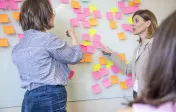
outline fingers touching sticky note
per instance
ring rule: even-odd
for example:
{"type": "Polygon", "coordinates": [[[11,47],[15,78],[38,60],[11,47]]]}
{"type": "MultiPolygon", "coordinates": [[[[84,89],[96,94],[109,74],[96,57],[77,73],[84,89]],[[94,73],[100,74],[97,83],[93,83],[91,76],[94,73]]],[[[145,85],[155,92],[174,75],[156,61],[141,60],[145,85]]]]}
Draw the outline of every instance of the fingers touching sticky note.
{"type": "Polygon", "coordinates": [[[111,76],[111,83],[114,84],[118,84],[118,77],[116,76],[111,76]]]}
{"type": "Polygon", "coordinates": [[[116,21],[111,21],[113,20],[109,21],[110,27],[112,29],[117,29],[116,21]]]}
{"type": "Polygon", "coordinates": [[[120,88],[123,89],[128,89],[128,87],[126,81],[121,81],[120,84],[120,88]]]}
{"type": "Polygon", "coordinates": [[[15,31],[13,26],[3,26],[3,30],[5,34],[15,34],[15,31]]]}
{"type": "Polygon", "coordinates": [[[89,22],[91,26],[95,26],[98,25],[98,22],[96,18],[89,18],[89,22]]]}
{"type": "Polygon", "coordinates": [[[72,0],[71,4],[72,6],[72,8],[80,8],[80,3],[77,1],[72,0]]]}
{"type": "Polygon", "coordinates": [[[0,23],[8,23],[9,21],[8,14],[0,14],[0,23]]]}
{"type": "Polygon", "coordinates": [[[121,40],[125,40],[126,38],[125,34],[123,32],[119,32],[121,33],[118,33],[118,38],[121,40]]]}
{"type": "Polygon", "coordinates": [[[19,20],[19,18],[20,12],[12,12],[13,19],[17,21],[19,20]]]}
{"type": "Polygon", "coordinates": [[[99,58],[99,63],[103,65],[106,65],[107,63],[106,57],[104,56],[100,57],[99,58]]]}
{"type": "Polygon", "coordinates": [[[100,69],[100,64],[94,64],[93,67],[93,71],[99,71],[100,69]]]}
{"type": "Polygon", "coordinates": [[[0,47],[8,47],[8,39],[4,38],[0,38],[0,47]]]}

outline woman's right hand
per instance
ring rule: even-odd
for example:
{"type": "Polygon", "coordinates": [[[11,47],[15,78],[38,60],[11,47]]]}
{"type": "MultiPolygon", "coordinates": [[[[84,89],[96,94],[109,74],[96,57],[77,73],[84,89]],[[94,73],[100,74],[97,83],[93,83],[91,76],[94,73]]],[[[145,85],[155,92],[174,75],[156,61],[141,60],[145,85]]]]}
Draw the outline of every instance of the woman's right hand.
{"type": "Polygon", "coordinates": [[[101,43],[102,48],[99,50],[101,50],[103,54],[112,54],[113,52],[111,49],[106,46],[102,44],[101,43]]]}
{"type": "Polygon", "coordinates": [[[78,42],[78,40],[77,40],[75,32],[73,27],[69,30],[67,30],[66,34],[69,38],[70,36],[72,40],[72,44],[75,45],[79,45],[78,42]]]}

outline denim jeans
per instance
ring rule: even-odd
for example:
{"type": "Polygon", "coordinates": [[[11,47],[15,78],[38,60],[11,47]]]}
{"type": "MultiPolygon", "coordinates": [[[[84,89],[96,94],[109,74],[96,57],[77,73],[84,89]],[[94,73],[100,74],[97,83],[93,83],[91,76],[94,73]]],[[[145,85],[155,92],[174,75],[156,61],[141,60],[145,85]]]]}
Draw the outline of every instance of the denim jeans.
{"type": "Polygon", "coordinates": [[[67,94],[66,90],[64,86],[52,86],[46,85],[48,86],[42,86],[30,91],[26,91],[23,102],[22,107],[22,112],[66,112],[67,95],[67,94]]]}

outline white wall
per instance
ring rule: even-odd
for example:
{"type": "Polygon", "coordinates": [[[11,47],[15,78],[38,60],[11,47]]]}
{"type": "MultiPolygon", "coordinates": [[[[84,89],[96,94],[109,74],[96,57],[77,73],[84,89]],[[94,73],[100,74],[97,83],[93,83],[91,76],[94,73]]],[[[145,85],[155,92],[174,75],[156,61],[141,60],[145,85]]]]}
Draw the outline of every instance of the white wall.
{"type": "MultiPolygon", "coordinates": [[[[68,103],[68,112],[115,112],[121,106],[117,105],[119,102],[123,102],[124,100],[120,98],[117,98],[115,99],[98,100],[88,101],[72,102],[68,103]]],[[[143,2],[141,6],[142,9],[150,9],[155,14],[157,18],[159,23],[167,16],[173,11],[176,10],[176,0],[143,0],[143,2]]],[[[12,108],[0,109],[0,112],[20,112],[20,107],[16,107],[12,108]]]]}

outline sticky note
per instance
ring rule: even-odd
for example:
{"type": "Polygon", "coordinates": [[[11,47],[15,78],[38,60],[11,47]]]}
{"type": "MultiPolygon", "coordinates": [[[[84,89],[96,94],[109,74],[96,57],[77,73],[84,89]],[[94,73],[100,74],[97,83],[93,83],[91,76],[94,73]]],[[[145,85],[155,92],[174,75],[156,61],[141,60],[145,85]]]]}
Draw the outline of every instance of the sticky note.
{"type": "Polygon", "coordinates": [[[0,47],[8,47],[8,39],[4,38],[0,38],[0,47]]]}
{"type": "Polygon", "coordinates": [[[128,17],[128,23],[131,24],[133,23],[132,17],[128,17]]]}
{"type": "Polygon", "coordinates": [[[112,65],[111,68],[111,69],[113,72],[114,73],[118,73],[119,71],[116,65],[112,65]]]}
{"type": "Polygon", "coordinates": [[[113,29],[117,29],[116,21],[111,20],[110,22],[109,20],[110,28],[113,29]]]}
{"type": "Polygon", "coordinates": [[[119,9],[120,8],[124,8],[125,6],[125,5],[123,1],[119,1],[118,4],[119,9]]]}
{"type": "Polygon", "coordinates": [[[109,79],[108,78],[104,80],[103,79],[102,83],[105,88],[107,88],[111,86],[111,83],[109,79]]]}
{"type": "Polygon", "coordinates": [[[106,57],[104,56],[100,57],[99,58],[99,63],[103,65],[106,65],[107,63],[106,57]]]}
{"type": "Polygon", "coordinates": [[[78,26],[79,24],[77,20],[78,19],[70,19],[70,24],[74,27],[78,26]]]}
{"type": "Polygon", "coordinates": [[[109,75],[108,74],[108,70],[105,68],[101,68],[100,71],[102,77],[105,76],[109,75]]]}
{"type": "Polygon", "coordinates": [[[90,8],[83,8],[83,11],[86,17],[89,16],[93,15],[90,13],[90,8]]]}
{"type": "Polygon", "coordinates": [[[92,90],[94,94],[97,94],[101,92],[102,91],[99,84],[96,84],[92,86],[92,90]]]}
{"type": "Polygon", "coordinates": [[[80,45],[80,47],[83,53],[87,53],[87,47],[82,45],[80,45]]]}
{"type": "Polygon", "coordinates": [[[139,11],[139,6],[127,6],[129,7],[122,8],[122,12],[125,14],[131,14],[137,11],[138,9],[139,11]]]}
{"type": "Polygon", "coordinates": [[[89,7],[90,9],[90,13],[93,13],[96,9],[97,11],[97,9],[96,5],[92,4],[90,4],[89,7]]]}
{"type": "Polygon", "coordinates": [[[114,84],[118,84],[118,77],[114,75],[115,76],[111,76],[111,83],[114,84]]]}
{"type": "Polygon", "coordinates": [[[120,84],[120,88],[123,89],[128,89],[128,87],[126,81],[121,81],[120,84]]]}
{"type": "Polygon", "coordinates": [[[71,2],[72,8],[80,8],[80,3],[77,1],[72,0],[71,2]]]}
{"type": "Polygon", "coordinates": [[[74,13],[79,14],[81,13],[81,9],[79,8],[74,8],[73,11],[74,13]]]}
{"type": "Polygon", "coordinates": [[[89,29],[90,38],[91,37],[93,37],[96,33],[96,29],[89,29]]]}
{"type": "Polygon", "coordinates": [[[84,61],[89,63],[92,62],[92,54],[84,54],[84,61]]]}
{"type": "Polygon", "coordinates": [[[69,0],[60,0],[60,2],[64,4],[68,4],[69,2],[69,0]]]}
{"type": "Polygon", "coordinates": [[[96,18],[89,18],[89,23],[91,26],[95,26],[98,25],[98,22],[96,18]]]}
{"type": "Polygon", "coordinates": [[[133,26],[129,24],[122,24],[122,28],[126,31],[128,31],[133,32],[133,26]]]}
{"type": "Polygon", "coordinates": [[[106,16],[108,20],[113,20],[113,13],[111,12],[106,12],[106,16]]]}
{"type": "Polygon", "coordinates": [[[126,82],[128,86],[128,87],[132,87],[133,86],[133,82],[132,79],[127,79],[126,82]]]}
{"type": "Polygon", "coordinates": [[[94,52],[94,47],[92,46],[87,46],[87,53],[94,53],[95,51],[94,52]]]}
{"type": "Polygon", "coordinates": [[[97,80],[101,78],[101,75],[99,71],[95,71],[97,72],[92,72],[92,77],[93,75],[94,80],[97,80]]]}
{"type": "Polygon", "coordinates": [[[114,16],[117,11],[118,13],[118,8],[111,8],[110,10],[113,14],[114,16]]]}
{"type": "Polygon", "coordinates": [[[0,1],[0,9],[7,9],[6,4],[6,2],[4,1],[0,1]]]}
{"type": "Polygon", "coordinates": [[[9,21],[8,14],[0,14],[0,23],[8,23],[9,21]]]}
{"type": "Polygon", "coordinates": [[[85,20],[83,21],[82,22],[82,26],[85,28],[90,28],[90,24],[89,21],[85,20]]]}
{"type": "Polygon", "coordinates": [[[84,21],[85,19],[85,15],[83,14],[77,14],[77,20],[80,21],[84,21]]]}
{"type": "Polygon", "coordinates": [[[18,6],[17,2],[13,1],[7,1],[7,3],[8,9],[17,10],[18,10],[18,6]]]}
{"type": "Polygon", "coordinates": [[[102,48],[101,43],[97,42],[93,42],[93,46],[98,49],[101,49],[102,48]]]}
{"type": "Polygon", "coordinates": [[[134,6],[135,5],[134,1],[129,1],[128,4],[128,6],[134,6]]]}
{"type": "Polygon", "coordinates": [[[88,41],[84,41],[83,40],[82,45],[86,46],[90,46],[91,44],[92,43],[88,41]]]}
{"type": "Polygon", "coordinates": [[[134,0],[135,5],[136,4],[140,4],[142,2],[139,0],[134,0]]]}
{"type": "Polygon", "coordinates": [[[69,79],[70,80],[71,80],[74,74],[74,71],[70,70],[69,79]]]}
{"type": "Polygon", "coordinates": [[[100,64],[94,64],[93,67],[93,71],[99,71],[100,69],[100,64]]]}
{"type": "Polygon", "coordinates": [[[18,21],[19,19],[20,12],[12,12],[12,15],[13,19],[18,21]]]}
{"type": "Polygon", "coordinates": [[[15,34],[15,31],[13,26],[3,26],[3,30],[5,34],[15,34]]]}
{"type": "Polygon", "coordinates": [[[95,34],[93,39],[93,43],[94,42],[100,43],[101,36],[97,34],[95,34]]]}
{"type": "Polygon", "coordinates": [[[126,38],[125,34],[123,32],[119,32],[121,33],[118,33],[118,38],[121,40],[125,40],[126,38]]]}
{"type": "Polygon", "coordinates": [[[83,40],[90,41],[91,41],[90,34],[82,34],[83,40]]]}
{"type": "Polygon", "coordinates": [[[18,34],[18,39],[21,40],[22,40],[22,39],[24,35],[22,34],[18,34]]]}
{"type": "Polygon", "coordinates": [[[122,54],[119,53],[118,55],[121,60],[126,62],[126,58],[125,54],[121,53],[122,54]]]}
{"type": "Polygon", "coordinates": [[[122,19],[122,13],[120,12],[116,12],[115,15],[117,19],[122,19]]]}
{"type": "Polygon", "coordinates": [[[107,63],[107,64],[106,66],[109,70],[113,64],[112,61],[108,60],[107,63]]]}
{"type": "Polygon", "coordinates": [[[97,18],[101,18],[101,15],[100,10],[95,10],[94,12],[94,16],[97,18]]]}

